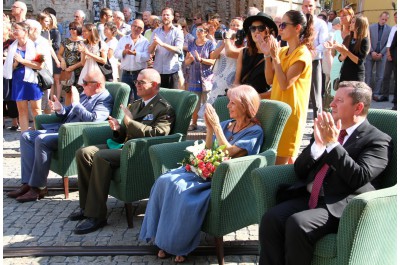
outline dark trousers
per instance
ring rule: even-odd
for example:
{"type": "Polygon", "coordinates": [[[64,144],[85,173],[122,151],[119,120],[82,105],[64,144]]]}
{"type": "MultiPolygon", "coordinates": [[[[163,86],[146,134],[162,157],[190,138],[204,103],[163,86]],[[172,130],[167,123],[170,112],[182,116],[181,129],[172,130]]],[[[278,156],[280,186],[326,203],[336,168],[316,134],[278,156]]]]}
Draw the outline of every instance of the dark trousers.
{"type": "Polygon", "coordinates": [[[130,102],[131,102],[140,98],[137,94],[137,89],[134,83],[135,80],[137,80],[138,75],[140,71],[128,71],[122,70],[121,82],[125,83],[129,85],[131,89],[129,98],[130,102]]]}
{"type": "Polygon", "coordinates": [[[102,145],[83,147],[76,152],[76,157],[78,172],[79,200],[80,208],[84,210],[84,214],[86,217],[90,217],[102,219],[106,219],[107,215],[107,206],[106,204],[111,181],[113,175],[113,171],[120,166],[120,158],[122,149],[108,149],[107,144],[102,145]]]}
{"type": "Polygon", "coordinates": [[[324,206],[323,202],[319,202],[317,208],[313,209],[309,209],[308,204],[309,196],[289,200],[275,206],[265,213],[261,221],[259,228],[260,256],[259,264],[262,265],[310,265],[312,260],[315,245],[318,240],[327,234],[337,232],[339,222],[338,218],[332,216],[324,206]]]}
{"type": "Polygon", "coordinates": [[[381,88],[380,94],[387,97],[389,96],[389,92],[391,80],[392,73],[394,73],[394,78],[395,86],[394,90],[395,94],[395,98],[397,99],[397,63],[396,63],[392,61],[386,60],[385,68],[384,73],[383,84],[381,88]]]}
{"type": "Polygon", "coordinates": [[[312,63],[312,81],[311,86],[310,97],[313,107],[313,117],[316,118],[319,110],[322,111],[322,69],[321,60],[314,60],[312,63]]]}
{"type": "Polygon", "coordinates": [[[161,78],[161,87],[166,88],[178,89],[179,87],[179,76],[177,71],[176,73],[168,74],[160,74],[161,78]]]}

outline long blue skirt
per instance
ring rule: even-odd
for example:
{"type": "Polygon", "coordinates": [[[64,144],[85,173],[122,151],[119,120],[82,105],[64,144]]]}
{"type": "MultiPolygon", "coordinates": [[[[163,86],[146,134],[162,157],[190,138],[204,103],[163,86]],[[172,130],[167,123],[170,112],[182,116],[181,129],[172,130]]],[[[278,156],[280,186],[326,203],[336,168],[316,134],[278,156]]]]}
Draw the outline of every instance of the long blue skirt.
{"type": "Polygon", "coordinates": [[[161,249],[171,254],[180,256],[187,255],[195,249],[200,244],[200,235],[201,227],[207,211],[210,198],[211,186],[211,182],[204,180],[191,172],[188,172],[182,167],[171,171],[159,177],[153,186],[151,192],[140,234],[140,240],[147,241],[152,241],[161,249]]]}

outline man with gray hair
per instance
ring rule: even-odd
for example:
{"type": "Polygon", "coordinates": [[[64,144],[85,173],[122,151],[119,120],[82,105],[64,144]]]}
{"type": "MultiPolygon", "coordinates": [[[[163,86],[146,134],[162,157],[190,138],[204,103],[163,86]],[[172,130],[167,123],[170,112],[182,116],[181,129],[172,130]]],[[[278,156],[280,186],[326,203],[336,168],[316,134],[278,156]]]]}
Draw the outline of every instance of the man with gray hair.
{"type": "Polygon", "coordinates": [[[74,13],[74,21],[81,24],[82,27],[84,25],[84,21],[86,17],[86,14],[81,10],[76,10],[74,13]]]}
{"type": "Polygon", "coordinates": [[[116,38],[119,40],[122,37],[130,34],[130,30],[131,26],[126,23],[125,24],[125,19],[124,14],[120,11],[114,11],[113,16],[113,20],[117,28],[117,34],[116,38]]]}
{"type": "Polygon", "coordinates": [[[20,22],[24,22],[26,20],[27,8],[26,4],[24,2],[20,1],[15,1],[11,8],[11,14],[14,18],[16,23],[20,22]]]}
{"type": "Polygon", "coordinates": [[[132,13],[132,9],[129,7],[124,7],[123,9],[124,19],[125,17],[125,22],[130,25],[131,25],[133,21],[135,18],[135,14],[132,13]]]}

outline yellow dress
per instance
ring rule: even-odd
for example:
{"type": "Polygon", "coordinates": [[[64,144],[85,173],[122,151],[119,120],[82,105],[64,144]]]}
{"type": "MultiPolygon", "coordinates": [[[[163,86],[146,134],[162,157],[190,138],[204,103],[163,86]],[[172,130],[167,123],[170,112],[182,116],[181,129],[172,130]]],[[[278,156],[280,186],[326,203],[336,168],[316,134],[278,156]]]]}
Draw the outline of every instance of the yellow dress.
{"type": "Polygon", "coordinates": [[[292,112],[283,131],[277,151],[277,156],[284,157],[296,157],[298,153],[301,144],[303,133],[306,123],[312,75],[312,55],[305,45],[300,45],[289,55],[287,55],[288,47],[283,47],[279,54],[282,68],[284,73],[287,73],[289,67],[298,61],[303,61],[305,66],[300,76],[288,90],[281,90],[275,73],[271,94],[271,99],[281,101],[286,103],[291,107],[292,112]]]}

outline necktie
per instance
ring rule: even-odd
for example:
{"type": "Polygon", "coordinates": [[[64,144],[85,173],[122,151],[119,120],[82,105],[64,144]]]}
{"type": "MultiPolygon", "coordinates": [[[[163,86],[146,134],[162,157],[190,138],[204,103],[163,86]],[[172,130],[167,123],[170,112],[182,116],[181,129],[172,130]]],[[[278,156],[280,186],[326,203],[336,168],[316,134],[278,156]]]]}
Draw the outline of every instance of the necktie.
{"type": "Polygon", "coordinates": [[[142,100],[139,108],[139,113],[145,106],[145,102],[142,100]]]}
{"type": "Polygon", "coordinates": [[[381,47],[380,47],[383,30],[383,27],[385,26],[378,25],[378,40],[377,44],[376,51],[379,53],[381,49],[381,47]]]}
{"type": "MultiPolygon", "coordinates": [[[[317,205],[319,196],[323,181],[329,168],[329,164],[324,164],[322,168],[320,169],[316,175],[314,180],[310,197],[309,202],[309,207],[310,209],[314,209],[317,205]]],[[[339,144],[343,144],[344,139],[347,134],[346,130],[341,130],[338,139],[339,144]]]]}

